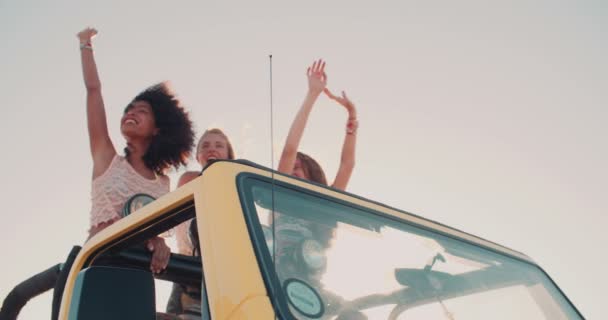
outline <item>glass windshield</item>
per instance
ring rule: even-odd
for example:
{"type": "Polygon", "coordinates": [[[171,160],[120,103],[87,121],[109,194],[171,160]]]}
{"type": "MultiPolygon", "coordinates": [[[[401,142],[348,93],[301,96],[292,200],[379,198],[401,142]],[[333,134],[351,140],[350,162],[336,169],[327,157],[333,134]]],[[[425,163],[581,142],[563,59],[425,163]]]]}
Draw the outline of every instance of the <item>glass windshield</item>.
{"type": "Polygon", "coordinates": [[[323,196],[275,185],[250,177],[241,186],[251,229],[256,235],[258,254],[280,316],[286,319],[565,319],[582,319],[547,276],[537,266],[393,218],[323,196]]]}

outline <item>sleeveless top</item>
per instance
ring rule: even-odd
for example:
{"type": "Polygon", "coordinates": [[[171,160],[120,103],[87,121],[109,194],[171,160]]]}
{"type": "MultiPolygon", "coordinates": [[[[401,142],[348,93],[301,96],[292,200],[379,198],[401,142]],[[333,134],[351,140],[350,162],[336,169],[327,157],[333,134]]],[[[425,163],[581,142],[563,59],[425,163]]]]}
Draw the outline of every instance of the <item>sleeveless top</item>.
{"type": "Polygon", "coordinates": [[[126,201],[132,196],[139,193],[144,193],[157,198],[169,192],[169,178],[165,176],[160,176],[156,175],[154,179],[147,179],[142,176],[130,165],[125,157],[115,155],[111,163],[104,173],[92,180],[91,200],[92,206],[90,216],[90,226],[93,227],[105,222],[119,220],[121,216],[122,209],[126,201]]]}

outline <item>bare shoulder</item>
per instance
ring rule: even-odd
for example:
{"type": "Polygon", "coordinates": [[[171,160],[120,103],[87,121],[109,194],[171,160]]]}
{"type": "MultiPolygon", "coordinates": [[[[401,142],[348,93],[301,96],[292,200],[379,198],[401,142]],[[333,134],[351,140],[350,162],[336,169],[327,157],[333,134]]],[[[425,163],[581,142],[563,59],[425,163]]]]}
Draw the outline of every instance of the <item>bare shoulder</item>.
{"type": "Polygon", "coordinates": [[[160,175],[159,178],[161,179],[162,183],[169,184],[170,184],[170,177],[166,175],[162,174],[164,175],[160,175]]]}
{"type": "Polygon", "coordinates": [[[200,172],[196,171],[187,171],[180,176],[178,183],[178,187],[183,185],[193,180],[199,176],[200,172]]]}

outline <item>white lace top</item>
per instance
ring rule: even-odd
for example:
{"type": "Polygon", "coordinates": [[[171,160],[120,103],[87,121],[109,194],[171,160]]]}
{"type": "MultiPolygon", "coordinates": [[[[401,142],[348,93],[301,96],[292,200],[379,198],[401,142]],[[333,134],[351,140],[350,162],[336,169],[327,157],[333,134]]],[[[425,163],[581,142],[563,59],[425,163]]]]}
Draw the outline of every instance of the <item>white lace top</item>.
{"type": "Polygon", "coordinates": [[[169,178],[165,176],[157,176],[153,180],[142,177],[128,162],[123,156],[116,155],[108,168],[104,173],[93,180],[91,192],[92,200],[92,205],[90,217],[90,226],[94,227],[104,222],[113,221],[121,218],[122,209],[126,201],[132,196],[138,193],[144,193],[157,198],[169,192],[169,178]]]}

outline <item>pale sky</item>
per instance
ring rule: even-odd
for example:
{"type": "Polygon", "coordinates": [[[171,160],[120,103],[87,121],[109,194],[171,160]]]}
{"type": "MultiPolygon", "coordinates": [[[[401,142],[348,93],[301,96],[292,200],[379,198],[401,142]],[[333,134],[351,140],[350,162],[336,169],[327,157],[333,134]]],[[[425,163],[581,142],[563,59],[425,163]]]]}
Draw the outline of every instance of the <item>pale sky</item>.
{"type": "MultiPolygon", "coordinates": [[[[305,68],[317,57],[327,60],[328,88],[347,91],[358,107],[359,123],[356,167],[348,191],[435,220],[528,254],[542,266],[588,319],[601,319],[606,313],[603,306],[608,280],[605,276],[608,215],[608,110],[608,8],[603,1],[324,1],[253,1],[204,3],[200,1],[66,1],[0,0],[0,87],[2,91],[0,142],[5,148],[3,155],[2,214],[0,299],[20,281],[64,259],[73,244],[82,244],[88,228],[91,166],[85,119],[85,92],[81,76],[77,32],[90,25],[101,32],[94,42],[111,135],[116,146],[124,146],[118,125],[123,108],[139,91],[156,82],[168,79],[189,110],[199,133],[212,126],[223,127],[237,149],[237,156],[271,166],[268,54],[274,56],[274,153],[278,154],[293,118],[306,92],[305,68]]],[[[322,96],[314,108],[300,148],[320,161],[331,181],[336,172],[347,114],[340,107],[322,96]]],[[[50,312],[50,293],[29,302],[19,319],[45,319],[50,312]]],[[[183,169],[171,175],[174,183],[183,169]]]]}

